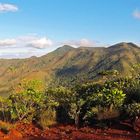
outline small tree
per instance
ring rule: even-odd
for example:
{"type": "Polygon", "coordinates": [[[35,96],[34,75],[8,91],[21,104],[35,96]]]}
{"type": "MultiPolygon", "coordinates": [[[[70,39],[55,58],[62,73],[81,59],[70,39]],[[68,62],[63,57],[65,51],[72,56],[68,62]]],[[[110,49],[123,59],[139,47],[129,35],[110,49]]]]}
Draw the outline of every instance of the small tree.
{"type": "Polygon", "coordinates": [[[72,119],[74,119],[75,125],[77,127],[79,127],[80,119],[80,115],[82,108],[82,107],[85,103],[85,100],[81,99],[76,99],[76,97],[73,101],[73,102],[70,103],[70,109],[69,114],[72,119]]]}
{"type": "Polygon", "coordinates": [[[51,108],[55,108],[57,112],[57,117],[58,115],[57,120],[58,122],[62,122],[63,123],[69,121],[68,114],[69,109],[71,101],[72,96],[73,98],[73,93],[71,92],[72,91],[66,88],[61,86],[62,87],[54,88],[50,88],[46,90],[46,93],[47,101],[49,101],[49,105],[51,108]]]}
{"type": "Polygon", "coordinates": [[[9,120],[10,122],[10,114],[11,104],[10,100],[0,97],[0,107],[1,119],[4,121],[8,121],[9,120]]]}
{"type": "Polygon", "coordinates": [[[42,82],[34,80],[32,81],[28,81],[27,84],[24,80],[24,83],[19,85],[20,86],[20,90],[16,91],[18,93],[13,94],[9,97],[9,101],[10,100],[12,104],[11,109],[11,118],[14,120],[19,120],[21,121],[26,118],[26,119],[30,119],[29,118],[30,115],[32,119],[35,114],[36,113],[40,110],[41,106],[43,106],[44,101],[45,97],[44,99],[44,94],[39,90],[40,89],[35,87],[39,87],[41,83],[42,82]]]}
{"type": "Polygon", "coordinates": [[[112,89],[109,89],[103,88],[103,90],[98,93],[93,93],[92,96],[89,97],[87,102],[88,104],[88,108],[87,112],[85,116],[85,118],[89,119],[96,116],[98,120],[109,119],[117,117],[119,114],[119,109],[123,104],[125,97],[125,95],[122,90],[117,89],[112,87],[112,89]]]}
{"type": "Polygon", "coordinates": [[[103,105],[108,107],[110,111],[114,108],[118,108],[122,106],[125,98],[126,94],[123,93],[123,91],[116,88],[112,89],[105,89],[107,88],[103,89],[102,93],[103,92],[102,96],[103,94],[103,103],[104,101],[103,105]]]}
{"type": "MultiPolygon", "coordinates": [[[[60,88],[50,89],[49,89],[46,91],[47,97],[55,103],[58,103],[59,104],[57,108],[58,108],[58,112],[63,115],[62,118],[63,119],[69,118],[68,117],[68,116],[72,119],[74,120],[76,128],[77,127],[79,127],[80,119],[80,114],[82,110],[82,106],[83,106],[86,100],[87,99],[84,99],[80,96],[81,95],[74,90],[76,89],[72,90],[73,91],[67,89],[63,87],[58,87],[60,88]],[[63,113],[60,112],[62,111],[63,113]]],[[[58,117],[61,118],[61,115],[58,117]]]]}

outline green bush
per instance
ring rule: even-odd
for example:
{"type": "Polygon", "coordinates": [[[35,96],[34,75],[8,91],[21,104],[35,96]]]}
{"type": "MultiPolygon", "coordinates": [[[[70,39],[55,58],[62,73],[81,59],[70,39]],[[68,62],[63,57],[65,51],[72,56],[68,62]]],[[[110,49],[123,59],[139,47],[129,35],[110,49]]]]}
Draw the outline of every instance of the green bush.
{"type": "Polygon", "coordinates": [[[124,105],[124,109],[126,113],[129,117],[134,117],[135,119],[135,117],[140,115],[140,103],[131,103],[133,104],[124,105]]]}
{"type": "MultiPolygon", "coordinates": [[[[62,87],[63,86],[55,87],[48,87],[45,92],[43,85],[42,87],[42,82],[35,80],[28,81],[24,80],[23,83],[19,83],[18,88],[15,88],[14,94],[11,94],[7,99],[3,98],[0,98],[0,120],[5,121],[14,122],[18,121],[35,122],[41,126],[44,130],[47,127],[54,125],[58,123],[66,123],[73,122],[77,127],[86,122],[91,123],[93,122],[90,120],[105,120],[105,125],[107,120],[111,120],[120,116],[120,111],[123,111],[123,117],[124,115],[132,117],[140,116],[140,72],[139,68],[137,68],[137,73],[132,76],[128,77],[117,78],[118,72],[116,71],[107,71],[99,74],[110,76],[114,76],[111,78],[107,78],[105,82],[91,83],[81,84],[77,83],[75,87],[70,88],[62,87]]],[[[1,129],[6,130],[8,129],[2,125],[1,129]]]]}

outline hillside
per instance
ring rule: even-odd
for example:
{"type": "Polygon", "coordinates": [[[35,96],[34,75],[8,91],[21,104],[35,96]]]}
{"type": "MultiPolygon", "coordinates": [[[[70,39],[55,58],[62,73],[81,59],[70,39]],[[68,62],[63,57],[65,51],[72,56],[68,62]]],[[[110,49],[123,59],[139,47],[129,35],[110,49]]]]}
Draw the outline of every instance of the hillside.
{"type": "Polygon", "coordinates": [[[70,46],[66,45],[62,47],[61,47],[50,53],[41,57],[33,57],[26,59],[1,59],[0,62],[0,95],[4,96],[8,95],[10,90],[11,90],[11,87],[15,85],[23,79],[25,78],[28,79],[38,79],[46,81],[48,83],[53,79],[62,79],[67,80],[71,79],[71,80],[76,77],[82,80],[82,78],[87,79],[94,80],[99,76],[97,75],[100,71],[107,70],[116,69],[121,72],[122,75],[125,75],[129,73],[132,65],[140,62],[140,48],[136,45],[132,43],[120,43],[115,45],[114,45],[107,48],[101,47],[84,47],[74,48],[70,46]]]}

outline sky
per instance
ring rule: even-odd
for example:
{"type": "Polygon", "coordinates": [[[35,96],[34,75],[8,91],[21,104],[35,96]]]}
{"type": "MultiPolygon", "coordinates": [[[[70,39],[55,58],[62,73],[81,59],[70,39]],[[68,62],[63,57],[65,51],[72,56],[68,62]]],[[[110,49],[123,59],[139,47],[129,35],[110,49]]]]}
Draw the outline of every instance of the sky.
{"type": "Polygon", "coordinates": [[[140,0],[0,0],[0,58],[24,58],[32,56],[40,56],[45,54],[65,44],[76,46],[99,46],[108,46],[116,43],[123,42],[132,42],[140,45],[140,0]]]}

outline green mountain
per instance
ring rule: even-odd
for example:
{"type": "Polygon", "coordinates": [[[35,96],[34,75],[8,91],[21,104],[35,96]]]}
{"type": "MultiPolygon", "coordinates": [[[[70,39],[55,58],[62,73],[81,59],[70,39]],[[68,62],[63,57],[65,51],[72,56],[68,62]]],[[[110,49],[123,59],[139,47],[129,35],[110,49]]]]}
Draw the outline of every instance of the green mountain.
{"type": "Polygon", "coordinates": [[[11,90],[11,86],[12,87],[17,84],[23,79],[37,79],[46,81],[46,83],[50,83],[54,78],[56,82],[58,78],[63,80],[67,82],[67,80],[70,81],[75,79],[88,80],[94,80],[98,78],[98,73],[105,70],[110,70],[115,69],[119,71],[122,75],[126,75],[130,73],[130,68],[131,70],[132,65],[140,62],[140,48],[136,45],[132,43],[127,43],[123,42],[125,43],[121,43],[108,47],[109,48],[101,47],[84,47],[74,48],[70,46],[66,45],[57,49],[56,50],[41,57],[33,57],[26,59],[0,59],[0,95],[5,96],[9,94],[11,90]]]}

